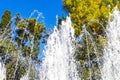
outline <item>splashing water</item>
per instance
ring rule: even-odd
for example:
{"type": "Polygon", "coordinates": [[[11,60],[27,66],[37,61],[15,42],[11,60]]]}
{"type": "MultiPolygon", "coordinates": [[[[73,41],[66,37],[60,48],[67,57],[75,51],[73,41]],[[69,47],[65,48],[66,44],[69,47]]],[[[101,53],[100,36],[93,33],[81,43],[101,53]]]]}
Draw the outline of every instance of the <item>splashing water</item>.
{"type": "Polygon", "coordinates": [[[54,32],[50,35],[47,41],[47,45],[45,51],[44,50],[45,58],[41,67],[40,79],[43,80],[80,80],[77,73],[74,57],[74,43],[73,45],[74,39],[74,30],[72,26],[71,27],[71,22],[70,17],[67,17],[66,21],[63,21],[61,26],[60,24],[60,28],[59,30],[56,26],[54,29],[54,32]]]}
{"type": "Polygon", "coordinates": [[[6,70],[5,66],[1,61],[0,63],[0,80],[6,80],[6,70]]]}
{"type": "MultiPolygon", "coordinates": [[[[71,23],[70,17],[67,17],[66,21],[63,21],[61,26],[60,24],[58,30],[58,25],[54,28],[54,32],[52,33],[48,39],[46,48],[44,52],[45,56],[45,60],[44,60],[42,65],[41,68],[39,77],[40,77],[39,79],[37,78],[34,80],[80,80],[80,78],[78,76],[76,68],[76,64],[74,58],[74,43],[73,43],[75,39],[74,36],[74,30],[71,23]]],[[[22,61],[29,66],[33,65],[34,67],[34,64],[32,64],[33,61],[30,62],[30,64],[28,64],[30,60],[26,59],[28,58],[24,59],[21,55],[21,50],[17,49],[18,55],[15,55],[16,51],[12,51],[13,55],[10,56],[14,56],[18,63],[18,61],[22,61]]],[[[0,35],[0,45],[1,45],[6,41],[8,40],[9,41],[12,31],[12,30],[8,29],[10,30],[5,30],[3,34],[0,35]]],[[[0,80],[2,80],[6,79],[6,71],[5,67],[3,63],[0,63],[0,80]]],[[[30,80],[29,73],[30,75],[30,69],[26,69],[27,71],[25,75],[21,77],[21,79],[19,80],[30,80]]],[[[31,12],[30,18],[35,14],[33,13],[38,13],[37,19],[39,19],[42,15],[41,13],[36,10],[32,13],[31,12]]],[[[9,49],[10,45],[8,45],[7,52],[8,53],[9,53],[9,49]]],[[[14,73],[15,74],[17,70],[17,66],[14,73]]],[[[31,48],[31,54],[32,52],[32,46],[31,48]]],[[[11,21],[14,19],[15,19],[14,17],[11,21]]],[[[15,30],[15,28],[12,29],[15,30]]],[[[13,76],[16,77],[16,75],[13,76]]],[[[17,65],[17,63],[15,64],[17,65]]]]}
{"type": "Polygon", "coordinates": [[[112,19],[108,22],[108,26],[106,32],[107,32],[108,44],[104,49],[104,61],[102,71],[102,79],[105,80],[120,80],[120,13],[116,7],[112,15],[112,19]]]}
{"type": "MultiPolygon", "coordinates": [[[[65,22],[64,20],[61,25],[57,25],[54,29],[54,32],[51,34],[50,35],[47,41],[47,44],[44,51],[45,57],[40,67],[39,73],[34,75],[37,75],[38,78],[33,79],[36,80],[81,80],[81,79],[78,74],[76,63],[74,57],[75,48],[74,41],[75,43],[74,33],[74,29],[73,29],[70,17],[67,17],[65,22]]],[[[100,71],[102,80],[120,80],[120,42],[120,32],[119,34],[120,28],[120,13],[116,7],[111,17],[106,30],[107,41],[108,45],[106,46],[105,47],[103,51],[104,52],[103,61],[103,65],[98,65],[102,67],[100,71]]],[[[6,80],[6,69],[4,63],[3,64],[1,60],[0,65],[0,80],[6,80]]],[[[9,33],[6,37],[5,35],[11,30],[7,30],[1,35],[0,36],[0,41],[2,46],[3,41],[7,40],[10,35],[9,33]]],[[[30,80],[29,73],[30,75],[30,69],[28,69],[28,70],[26,73],[20,80],[30,80]]],[[[85,28],[86,40],[88,35],[89,37],[89,32],[88,34],[85,28]]],[[[37,12],[38,14],[38,11],[36,10],[31,14],[30,19],[34,13],[37,12]]],[[[90,79],[91,77],[91,69],[89,69],[90,74],[89,75],[90,79]]],[[[42,15],[40,12],[39,15],[37,17],[38,20],[41,15],[42,15]]],[[[29,65],[35,65],[32,61],[31,62],[29,65]]],[[[97,57],[97,53],[96,49],[94,49],[96,55],[97,57]]],[[[89,49],[88,51],[88,59],[89,57],[89,49]]],[[[94,44],[96,43],[92,43],[93,46],[95,47],[94,44]]],[[[92,38],[91,37],[91,42],[93,42],[92,38]]],[[[90,64],[90,58],[89,60],[89,66],[90,64]]],[[[99,58],[97,61],[99,62],[99,58]]],[[[19,59],[22,60],[22,58],[19,59]]],[[[26,60],[29,61],[30,61],[30,60],[26,60]]],[[[37,66],[33,66],[35,67],[37,66]]],[[[37,70],[36,68],[35,70],[37,70]]],[[[37,73],[36,71],[35,73],[37,73]]]]}

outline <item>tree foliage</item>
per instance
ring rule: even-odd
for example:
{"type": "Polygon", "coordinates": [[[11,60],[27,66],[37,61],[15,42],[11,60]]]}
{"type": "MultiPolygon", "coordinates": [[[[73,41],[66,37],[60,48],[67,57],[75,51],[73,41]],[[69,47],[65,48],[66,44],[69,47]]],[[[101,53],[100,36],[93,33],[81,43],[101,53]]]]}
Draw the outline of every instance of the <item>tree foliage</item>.
{"type": "Polygon", "coordinates": [[[15,21],[12,22],[12,16],[10,11],[8,10],[6,10],[3,15],[1,20],[0,27],[1,32],[0,33],[0,56],[4,62],[6,66],[6,70],[7,80],[20,80],[20,79],[30,68],[31,72],[30,73],[31,79],[34,79],[35,75],[36,76],[35,72],[35,68],[32,67],[36,67],[32,64],[38,63],[38,55],[40,51],[39,45],[40,47],[40,41],[43,37],[44,32],[45,34],[46,29],[43,23],[38,21],[37,19],[33,18],[28,19],[26,18],[21,18],[20,13],[17,14],[15,18],[15,21]],[[12,24],[14,25],[11,25],[12,24]]]}
{"type": "Polygon", "coordinates": [[[43,36],[42,35],[43,31],[44,33],[46,29],[44,25],[42,24],[44,23],[39,22],[35,19],[30,18],[32,19],[25,19],[21,21],[15,23],[18,23],[16,25],[18,29],[17,28],[15,32],[19,35],[15,38],[15,43],[16,41],[19,48],[20,46],[23,50],[23,55],[26,56],[31,56],[32,58],[37,60],[38,56],[39,51],[40,53],[39,49],[40,41],[39,41],[43,36]],[[30,42],[27,44],[31,46],[29,46],[25,45],[26,42],[30,42]],[[34,46],[32,48],[32,52],[30,52],[31,50],[31,48],[29,47],[34,46]],[[34,53],[35,54],[32,53],[33,51],[34,53]]]}
{"type": "Polygon", "coordinates": [[[4,15],[2,17],[1,23],[1,27],[5,28],[9,28],[11,23],[12,16],[10,11],[8,10],[7,9],[4,13],[4,15]]]}
{"type": "Polygon", "coordinates": [[[70,15],[72,19],[73,25],[75,29],[75,32],[76,36],[79,36],[81,32],[82,28],[83,23],[84,24],[88,24],[86,25],[89,26],[92,31],[93,32],[97,32],[98,34],[102,34],[103,30],[102,32],[102,28],[100,24],[102,24],[105,28],[106,24],[109,14],[116,5],[118,4],[118,8],[119,6],[120,5],[118,0],[95,0],[97,1],[93,0],[63,0],[64,5],[64,9],[69,12],[70,12],[70,15]]]}
{"type": "Polygon", "coordinates": [[[80,38],[80,42],[76,42],[76,53],[75,51],[76,60],[80,62],[81,63],[81,67],[80,74],[81,78],[86,80],[95,79],[100,79],[99,63],[102,64],[102,63],[97,60],[101,58],[103,54],[102,50],[105,45],[106,47],[106,43],[107,39],[105,37],[105,29],[107,24],[108,18],[109,20],[109,15],[113,10],[113,9],[117,4],[117,6],[120,10],[120,1],[118,0],[63,0],[64,6],[63,6],[65,11],[69,12],[70,14],[71,19],[73,23],[73,26],[75,30],[75,34],[76,38],[81,36],[78,36],[82,34],[83,35],[81,40],[80,38]],[[84,25],[86,26],[83,26],[84,25]]]}

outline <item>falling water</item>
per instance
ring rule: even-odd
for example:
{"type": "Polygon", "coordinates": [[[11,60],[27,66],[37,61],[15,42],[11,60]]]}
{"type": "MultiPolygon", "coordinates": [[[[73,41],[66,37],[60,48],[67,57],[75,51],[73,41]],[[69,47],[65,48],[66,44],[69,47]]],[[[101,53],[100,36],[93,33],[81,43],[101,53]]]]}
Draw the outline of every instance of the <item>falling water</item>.
{"type": "Polygon", "coordinates": [[[45,48],[44,55],[45,53],[45,58],[42,65],[41,66],[40,80],[80,80],[80,78],[78,76],[75,63],[74,56],[74,43],[73,43],[75,39],[74,36],[74,30],[71,24],[71,21],[69,16],[68,18],[67,16],[66,21],[62,21],[62,25],[59,26],[59,28],[55,27],[54,30],[54,31],[49,37],[47,41],[47,46],[45,48]]]}
{"type": "MultiPolygon", "coordinates": [[[[74,58],[75,47],[74,42],[75,42],[74,33],[74,29],[73,29],[70,17],[68,17],[67,16],[66,21],[62,21],[62,24],[60,25],[55,26],[53,33],[51,34],[47,40],[47,44],[44,51],[45,57],[42,62],[42,63],[37,70],[40,69],[39,72],[39,74],[37,74],[39,78],[34,79],[37,80],[81,80],[78,74],[76,63],[75,59],[74,58]]],[[[100,71],[101,71],[101,76],[102,80],[120,80],[120,42],[120,13],[116,7],[114,10],[114,11],[109,20],[108,25],[106,30],[107,42],[108,45],[106,46],[105,47],[103,51],[104,52],[103,61],[103,66],[100,71]]],[[[1,61],[0,63],[0,80],[6,80],[6,70],[5,66],[1,61]]],[[[30,70],[29,68],[27,72],[20,80],[29,80],[29,76],[30,70]]],[[[0,39],[1,45],[4,40],[7,40],[8,36],[5,36],[5,38],[3,38],[7,31],[5,31],[5,33],[0,36],[0,39]]],[[[89,35],[85,29],[86,34],[86,38],[87,40],[87,35],[89,35]]],[[[91,79],[91,70],[89,70],[90,74],[89,73],[91,79]]],[[[36,18],[38,19],[41,14],[39,12],[39,16],[36,18]]],[[[33,65],[32,62],[28,65],[33,65]]],[[[30,17],[34,14],[32,13],[30,17]]],[[[36,10],[33,12],[37,12],[36,10]]],[[[94,46],[94,42],[92,45],[94,46]]],[[[96,50],[94,50],[95,52],[96,54],[96,50]]],[[[89,55],[88,53],[88,57],[89,59],[89,55]]],[[[92,42],[94,41],[92,40],[91,40],[92,42]]],[[[88,52],[89,54],[89,49],[88,52]]],[[[89,60],[88,62],[90,62],[89,60]]],[[[90,66],[90,63],[89,64],[90,66]]]]}
{"type": "Polygon", "coordinates": [[[102,71],[102,79],[105,80],[120,80],[120,13],[117,8],[115,8],[113,14],[112,13],[111,18],[109,22],[108,21],[108,26],[106,31],[107,33],[108,44],[104,49],[104,61],[102,71]]]}
{"type": "Polygon", "coordinates": [[[0,63],[0,80],[6,80],[6,70],[5,66],[1,61],[0,63]]]}

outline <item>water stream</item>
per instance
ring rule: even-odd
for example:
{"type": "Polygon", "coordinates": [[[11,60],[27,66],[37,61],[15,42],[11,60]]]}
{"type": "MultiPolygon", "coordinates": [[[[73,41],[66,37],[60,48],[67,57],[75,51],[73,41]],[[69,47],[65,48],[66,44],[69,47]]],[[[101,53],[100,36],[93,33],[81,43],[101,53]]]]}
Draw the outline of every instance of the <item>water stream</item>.
{"type": "Polygon", "coordinates": [[[106,43],[108,44],[104,49],[104,53],[103,60],[104,62],[102,70],[102,76],[101,76],[103,80],[120,80],[120,13],[117,8],[115,8],[113,14],[111,14],[111,18],[108,23],[108,26],[106,30],[108,42],[106,43]]]}
{"type": "Polygon", "coordinates": [[[0,80],[6,80],[6,70],[5,66],[3,62],[0,62],[0,80]]]}
{"type": "Polygon", "coordinates": [[[72,26],[70,17],[67,17],[66,21],[62,21],[62,24],[59,26],[59,30],[56,26],[54,29],[54,32],[50,35],[47,41],[47,44],[44,51],[45,57],[44,61],[43,59],[43,65],[42,63],[41,68],[40,79],[43,80],[80,80],[80,78],[78,76],[77,70],[74,57],[74,43],[73,43],[75,39],[74,36],[74,30],[72,26]]]}

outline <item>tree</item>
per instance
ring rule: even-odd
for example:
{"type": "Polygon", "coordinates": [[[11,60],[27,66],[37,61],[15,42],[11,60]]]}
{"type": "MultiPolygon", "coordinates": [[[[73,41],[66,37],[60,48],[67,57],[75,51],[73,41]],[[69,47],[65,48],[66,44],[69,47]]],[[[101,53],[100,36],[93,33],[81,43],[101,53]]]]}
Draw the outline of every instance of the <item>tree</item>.
{"type": "Polygon", "coordinates": [[[16,41],[19,48],[20,46],[23,50],[21,51],[23,51],[23,55],[26,56],[31,56],[33,59],[37,60],[38,56],[39,51],[40,53],[39,49],[40,41],[39,41],[42,37],[42,33],[46,31],[44,30],[46,30],[44,25],[42,25],[44,24],[36,21],[38,20],[34,19],[24,19],[23,21],[19,22],[18,21],[17,28],[19,28],[15,31],[18,35],[15,39],[15,43],[16,41]],[[31,46],[24,45],[28,42],[30,42],[27,44],[31,46]],[[32,45],[32,52],[30,52],[31,50],[30,46],[31,47],[32,45]],[[33,51],[34,53],[35,54],[32,53],[33,51]]]}
{"type": "Polygon", "coordinates": [[[2,17],[1,23],[1,27],[9,28],[11,23],[12,15],[11,17],[11,12],[8,10],[7,9],[4,13],[4,15],[2,17]]]}
{"type": "Polygon", "coordinates": [[[3,15],[2,18],[0,25],[0,29],[2,30],[0,34],[0,52],[0,56],[4,62],[6,66],[6,70],[7,80],[20,80],[21,77],[26,74],[29,69],[30,71],[29,76],[31,76],[31,79],[35,77],[36,77],[35,72],[36,71],[33,64],[37,63],[38,64],[39,64],[38,57],[39,51],[40,53],[40,47],[39,49],[40,43],[40,39],[44,38],[43,37],[43,35],[46,30],[46,29],[43,23],[38,21],[34,18],[26,19],[28,18],[21,18],[20,13],[17,14],[15,19],[15,23],[14,20],[12,23],[11,18],[12,18],[11,13],[10,11],[6,10],[3,15]],[[10,28],[14,28],[13,30],[10,28]],[[10,25],[13,24],[13,26],[10,25]],[[15,36],[12,36],[13,35],[15,36]]]}
{"type": "Polygon", "coordinates": [[[76,38],[80,36],[81,34],[83,35],[81,40],[80,42],[76,42],[76,53],[75,51],[76,60],[80,62],[81,64],[81,72],[80,70],[81,78],[84,79],[99,79],[94,77],[98,77],[100,78],[99,63],[96,59],[102,57],[103,53],[102,50],[105,45],[106,47],[106,43],[107,39],[105,37],[105,33],[104,29],[106,28],[107,22],[108,21],[110,12],[112,12],[114,7],[117,5],[117,6],[120,10],[120,1],[118,0],[84,0],[63,0],[64,6],[63,6],[65,11],[69,12],[70,14],[71,19],[73,23],[73,26],[75,30],[75,34],[76,38]],[[91,65],[96,65],[92,67],[91,65]],[[82,26],[85,25],[84,27],[82,26]],[[91,62],[90,64],[88,63],[91,62]],[[87,33],[86,31],[87,29],[87,33]],[[95,59],[95,63],[94,61],[95,59]],[[99,76],[97,76],[98,74],[99,76]]]}
{"type": "Polygon", "coordinates": [[[103,31],[101,30],[103,30],[100,24],[101,24],[105,27],[106,27],[106,23],[108,19],[109,14],[113,9],[116,5],[117,3],[119,8],[120,5],[118,0],[95,0],[97,1],[91,0],[83,0],[85,1],[81,0],[63,0],[64,5],[64,9],[69,12],[70,12],[70,14],[73,24],[74,29],[75,27],[75,32],[76,36],[79,36],[81,32],[82,28],[83,23],[84,24],[88,24],[87,25],[92,31],[93,32],[97,32],[98,34],[102,34],[103,31]]]}
{"type": "MultiPolygon", "coordinates": [[[[29,61],[30,59],[31,63],[30,62],[28,67],[26,64],[26,70],[29,70],[29,67],[31,71],[30,74],[33,72],[34,73],[33,71],[36,71],[32,69],[35,69],[29,66],[34,66],[32,64],[34,63],[32,62],[37,62],[38,60],[38,55],[40,51],[40,47],[39,49],[40,43],[40,39],[43,38],[43,33],[44,33],[46,29],[44,25],[42,24],[44,23],[39,22],[34,18],[29,19],[25,18],[27,19],[21,19],[20,15],[18,13],[16,19],[16,20],[15,24],[16,22],[16,26],[17,30],[16,28],[15,32],[17,35],[14,40],[14,43],[15,41],[17,47],[19,48],[21,52],[23,57],[28,58],[29,61]]],[[[34,77],[37,76],[33,74],[30,76],[34,77]]]]}

